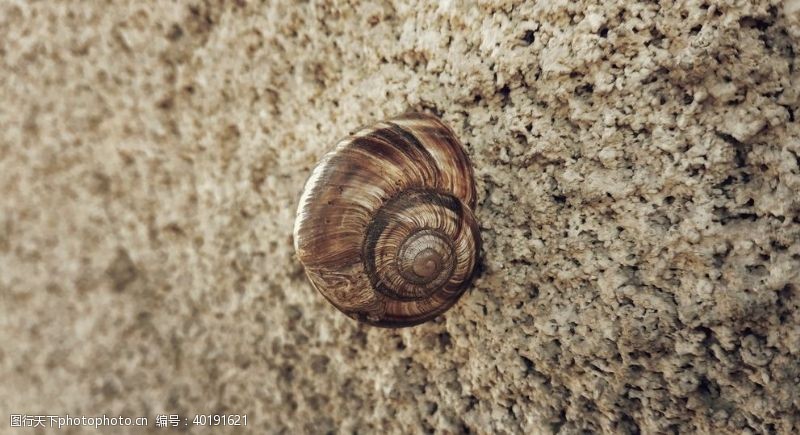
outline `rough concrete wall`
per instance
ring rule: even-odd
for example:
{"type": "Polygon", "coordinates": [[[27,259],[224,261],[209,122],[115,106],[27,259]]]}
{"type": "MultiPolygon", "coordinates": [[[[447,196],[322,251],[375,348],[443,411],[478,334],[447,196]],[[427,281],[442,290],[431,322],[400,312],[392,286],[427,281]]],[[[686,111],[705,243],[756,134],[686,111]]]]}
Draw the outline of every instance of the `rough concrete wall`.
{"type": "Polygon", "coordinates": [[[240,413],[254,433],[343,431],[540,432],[799,432],[800,428],[800,130],[796,119],[800,89],[798,4],[771,0],[627,1],[470,1],[345,3],[243,0],[235,2],[131,3],[3,1],[0,5],[0,397],[3,413],[149,416],[159,413],[240,413]],[[475,165],[485,249],[483,274],[455,308],[433,323],[404,331],[362,327],[342,316],[311,289],[293,255],[291,231],[298,193],[316,160],[349,130],[411,108],[438,112],[462,138],[475,165]]]}

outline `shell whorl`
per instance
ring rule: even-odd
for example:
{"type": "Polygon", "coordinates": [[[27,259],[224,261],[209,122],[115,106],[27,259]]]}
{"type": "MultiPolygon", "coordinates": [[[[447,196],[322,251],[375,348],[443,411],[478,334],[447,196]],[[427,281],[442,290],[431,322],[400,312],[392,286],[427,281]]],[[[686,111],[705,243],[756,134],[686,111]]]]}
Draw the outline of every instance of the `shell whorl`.
{"type": "Polygon", "coordinates": [[[377,326],[398,327],[415,325],[431,319],[453,305],[470,284],[477,262],[481,244],[478,225],[472,211],[476,198],[472,167],[462,147],[451,130],[433,115],[411,113],[366,127],[338,143],[334,149],[323,157],[308,179],[298,207],[294,231],[294,241],[297,255],[314,287],[336,307],[352,318],[377,326]]]}

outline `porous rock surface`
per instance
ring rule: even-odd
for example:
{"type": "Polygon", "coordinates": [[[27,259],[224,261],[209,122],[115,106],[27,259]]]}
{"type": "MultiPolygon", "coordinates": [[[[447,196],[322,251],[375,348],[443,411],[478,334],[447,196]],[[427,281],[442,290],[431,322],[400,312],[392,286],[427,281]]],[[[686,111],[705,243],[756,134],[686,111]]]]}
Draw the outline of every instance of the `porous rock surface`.
{"type": "Polygon", "coordinates": [[[239,2],[1,2],[0,7],[0,409],[3,413],[148,416],[152,425],[157,414],[248,414],[247,428],[254,433],[342,432],[667,433],[800,433],[800,129],[798,125],[800,4],[797,0],[523,1],[294,2],[239,2]],[[411,329],[387,330],[360,326],[339,313],[311,288],[293,254],[291,230],[301,187],[317,159],[343,136],[361,125],[411,109],[438,113],[462,138],[476,169],[484,252],[481,276],[459,303],[437,321],[411,329]]]}

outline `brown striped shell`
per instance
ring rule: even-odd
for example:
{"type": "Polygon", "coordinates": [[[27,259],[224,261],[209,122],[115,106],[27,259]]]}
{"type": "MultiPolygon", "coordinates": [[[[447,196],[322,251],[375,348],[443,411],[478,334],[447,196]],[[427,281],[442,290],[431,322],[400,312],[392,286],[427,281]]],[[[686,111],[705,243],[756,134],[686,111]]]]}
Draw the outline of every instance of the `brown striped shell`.
{"type": "Polygon", "coordinates": [[[343,140],[319,162],[308,179],[298,207],[294,230],[295,249],[311,283],[326,299],[351,318],[376,326],[393,327],[412,326],[429,320],[449,309],[470,285],[477,263],[481,243],[478,225],[472,211],[477,200],[471,163],[452,130],[431,114],[411,113],[369,126],[343,140]]]}

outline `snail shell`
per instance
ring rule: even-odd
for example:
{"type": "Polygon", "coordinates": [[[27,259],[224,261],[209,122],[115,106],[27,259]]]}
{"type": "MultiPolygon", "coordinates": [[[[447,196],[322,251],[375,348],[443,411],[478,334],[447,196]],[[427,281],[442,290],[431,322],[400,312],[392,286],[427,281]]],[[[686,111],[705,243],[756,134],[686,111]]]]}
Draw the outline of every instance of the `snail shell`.
{"type": "Polygon", "coordinates": [[[351,318],[376,326],[391,327],[412,326],[429,320],[449,309],[469,286],[475,271],[481,242],[478,225],[472,211],[476,200],[473,171],[469,160],[452,130],[431,114],[411,113],[366,127],[338,143],[334,150],[324,156],[309,177],[299,203],[294,230],[295,249],[311,283],[327,300],[351,318]]]}

